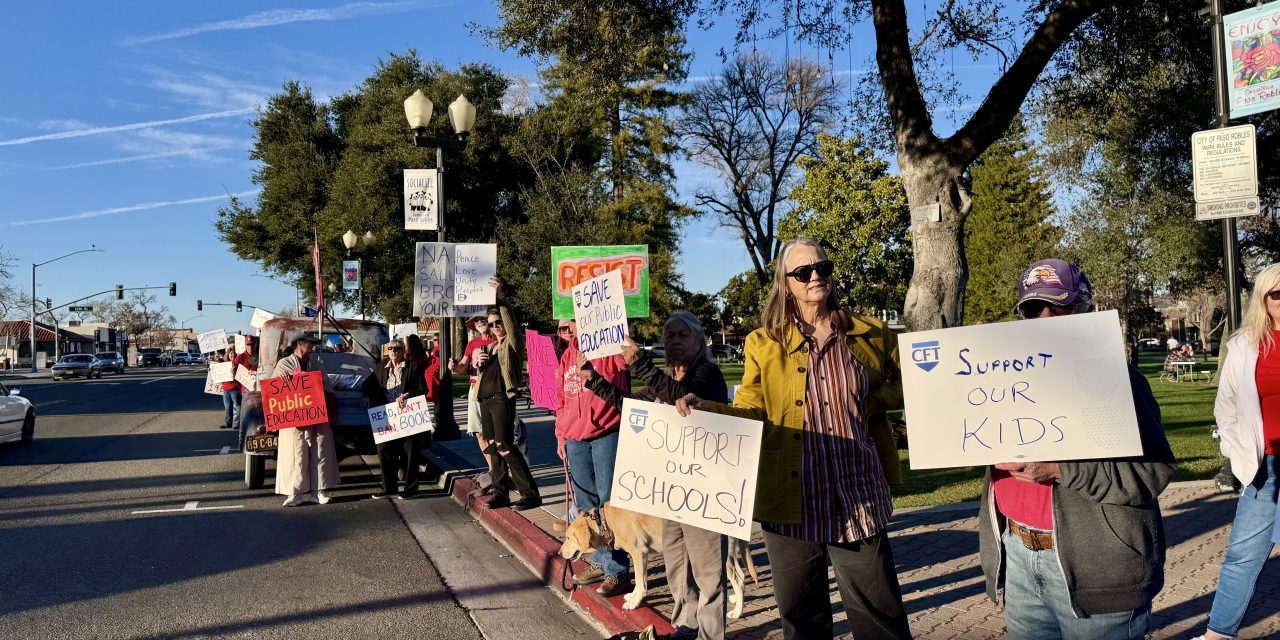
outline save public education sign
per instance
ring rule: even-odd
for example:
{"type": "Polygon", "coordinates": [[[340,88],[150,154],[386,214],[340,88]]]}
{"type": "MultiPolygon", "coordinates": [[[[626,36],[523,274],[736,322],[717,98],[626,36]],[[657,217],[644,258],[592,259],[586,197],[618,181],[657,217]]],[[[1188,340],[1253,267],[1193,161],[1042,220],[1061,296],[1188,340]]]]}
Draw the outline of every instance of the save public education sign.
{"type": "Polygon", "coordinates": [[[911,469],[921,469],[988,465],[998,463],[1118,458],[1143,454],[1117,311],[1109,311],[908,333],[898,337],[899,351],[907,356],[902,368],[911,469]]]}
{"type": "Polygon", "coordinates": [[[618,271],[612,271],[603,275],[583,282],[572,289],[574,313],[577,326],[576,333],[580,350],[587,359],[594,359],[622,353],[622,347],[628,335],[627,317],[621,276],[618,271]]]}
{"type": "Polygon", "coordinates": [[[329,419],[323,390],[323,375],[320,371],[296,372],[288,379],[283,376],[264,379],[260,380],[265,427],[269,431],[275,431],[286,428],[295,428],[327,423],[329,419]]]}
{"type": "Polygon", "coordinates": [[[620,271],[626,299],[626,313],[628,317],[649,317],[649,258],[647,245],[627,245],[623,246],[578,246],[552,247],[552,276],[553,316],[557,319],[575,319],[572,292],[573,288],[583,282],[611,271],[620,271]]]}
{"type": "Polygon", "coordinates": [[[680,417],[673,406],[628,399],[624,400],[610,501],[614,506],[698,527],[743,540],[750,540],[763,428],[762,422],[695,410],[689,417],[680,417]]]}
{"type": "Polygon", "coordinates": [[[434,418],[432,404],[428,402],[424,395],[406,399],[403,409],[395,402],[381,406],[368,408],[368,413],[375,443],[381,443],[411,436],[434,430],[434,418]]]}

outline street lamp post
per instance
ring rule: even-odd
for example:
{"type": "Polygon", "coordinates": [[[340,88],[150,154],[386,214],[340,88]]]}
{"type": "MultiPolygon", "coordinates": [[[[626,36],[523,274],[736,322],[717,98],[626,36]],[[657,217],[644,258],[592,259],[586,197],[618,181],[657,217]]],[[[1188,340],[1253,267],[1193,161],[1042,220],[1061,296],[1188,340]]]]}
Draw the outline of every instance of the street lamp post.
{"type": "MultiPolygon", "coordinates": [[[[375,244],[377,239],[372,231],[368,231],[362,236],[358,236],[350,229],[341,237],[347,250],[347,256],[349,257],[358,244],[362,242],[364,249],[360,253],[369,249],[375,244]]],[[[357,279],[356,286],[360,319],[366,319],[362,285],[364,273],[361,257],[359,253],[356,258],[357,266],[357,279]]]]}
{"type": "MultiPolygon", "coordinates": [[[[31,370],[33,373],[37,371],[36,352],[36,269],[41,266],[81,253],[90,252],[101,252],[105,251],[96,248],[96,244],[90,244],[92,248],[73,252],[67,254],[47,261],[32,264],[31,308],[30,321],[30,346],[31,370]]],[[[55,328],[55,351],[57,347],[57,334],[55,328]]]]}
{"type": "MultiPolygon", "coordinates": [[[[436,151],[436,167],[439,173],[439,208],[437,222],[437,242],[444,243],[446,239],[446,209],[443,185],[444,181],[443,151],[445,147],[460,150],[464,148],[475,122],[476,108],[461,93],[449,107],[448,116],[456,135],[456,140],[445,138],[430,138],[427,133],[433,110],[433,104],[420,89],[404,101],[406,118],[413,133],[413,142],[416,147],[434,147],[436,151]]],[[[452,399],[452,390],[449,386],[451,373],[445,363],[449,361],[452,343],[452,324],[447,317],[441,317],[440,322],[441,332],[439,373],[442,386],[449,389],[447,397],[452,399]]],[[[451,401],[445,401],[439,408],[446,422],[455,424],[451,401]]]]}

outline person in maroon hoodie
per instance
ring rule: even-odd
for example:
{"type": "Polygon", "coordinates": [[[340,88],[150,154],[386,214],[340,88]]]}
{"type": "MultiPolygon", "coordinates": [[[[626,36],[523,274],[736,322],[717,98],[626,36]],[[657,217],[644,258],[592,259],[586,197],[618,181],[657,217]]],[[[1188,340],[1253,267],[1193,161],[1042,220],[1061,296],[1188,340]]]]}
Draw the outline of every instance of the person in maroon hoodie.
{"type": "MultiPolygon", "coordinates": [[[[578,364],[580,352],[575,323],[570,322],[567,347],[561,356],[557,370],[560,383],[557,390],[560,408],[556,413],[557,453],[568,464],[576,508],[583,513],[599,508],[609,500],[621,418],[620,410],[588,389],[578,364]]],[[[574,585],[582,586],[603,580],[596,593],[604,597],[611,597],[628,591],[632,588],[625,576],[625,554],[617,550],[602,549],[592,554],[590,567],[572,577],[574,585]]],[[[620,354],[590,361],[595,374],[619,389],[629,391],[630,387],[625,361],[620,354]]]]}

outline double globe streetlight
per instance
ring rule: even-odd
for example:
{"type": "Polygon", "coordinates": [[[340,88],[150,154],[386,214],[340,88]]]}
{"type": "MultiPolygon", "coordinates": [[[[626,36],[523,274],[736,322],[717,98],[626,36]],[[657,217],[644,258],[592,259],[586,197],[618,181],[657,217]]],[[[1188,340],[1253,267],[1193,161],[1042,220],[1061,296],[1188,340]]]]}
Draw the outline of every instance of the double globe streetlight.
{"type": "MultiPolygon", "coordinates": [[[[363,236],[359,236],[353,231],[349,229],[342,237],[343,243],[347,250],[347,256],[350,257],[353,250],[355,250],[358,244],[363,243],[363,250],[366,251],[376,244],[377,239],[372,231],[367,231],[363,236]]],[[[363,273],[361,257],[357,256],[355,261],[356,275],[355,279],[357,296],[359,303],[359,311],[361,319],[366,319],[362,287],[363,273]]],[[[346,266],[344,263],[343,275],[344,289],[347,289],[346,283],[347,281],[346,266]]]]}

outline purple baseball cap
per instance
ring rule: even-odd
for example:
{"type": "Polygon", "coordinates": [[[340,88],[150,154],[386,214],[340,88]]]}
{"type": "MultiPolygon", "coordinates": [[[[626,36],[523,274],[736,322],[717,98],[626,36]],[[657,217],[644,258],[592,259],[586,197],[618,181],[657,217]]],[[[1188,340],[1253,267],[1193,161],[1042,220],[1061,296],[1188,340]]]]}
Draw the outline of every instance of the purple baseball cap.
{"type": "Polygon", "coordinates": [[[1092,299],[1092,288],[1085,274],[1078,266],[1059,259],[1044,259],[1034,263],[1022,274],[1018,286],[1018,301],[1015,307],[1015,313],[1022,304],[1030,300],[1041,300],[1059,306],[1067,306],[1073,304],[1082,298],[1086,301],[1092,299]]]}

